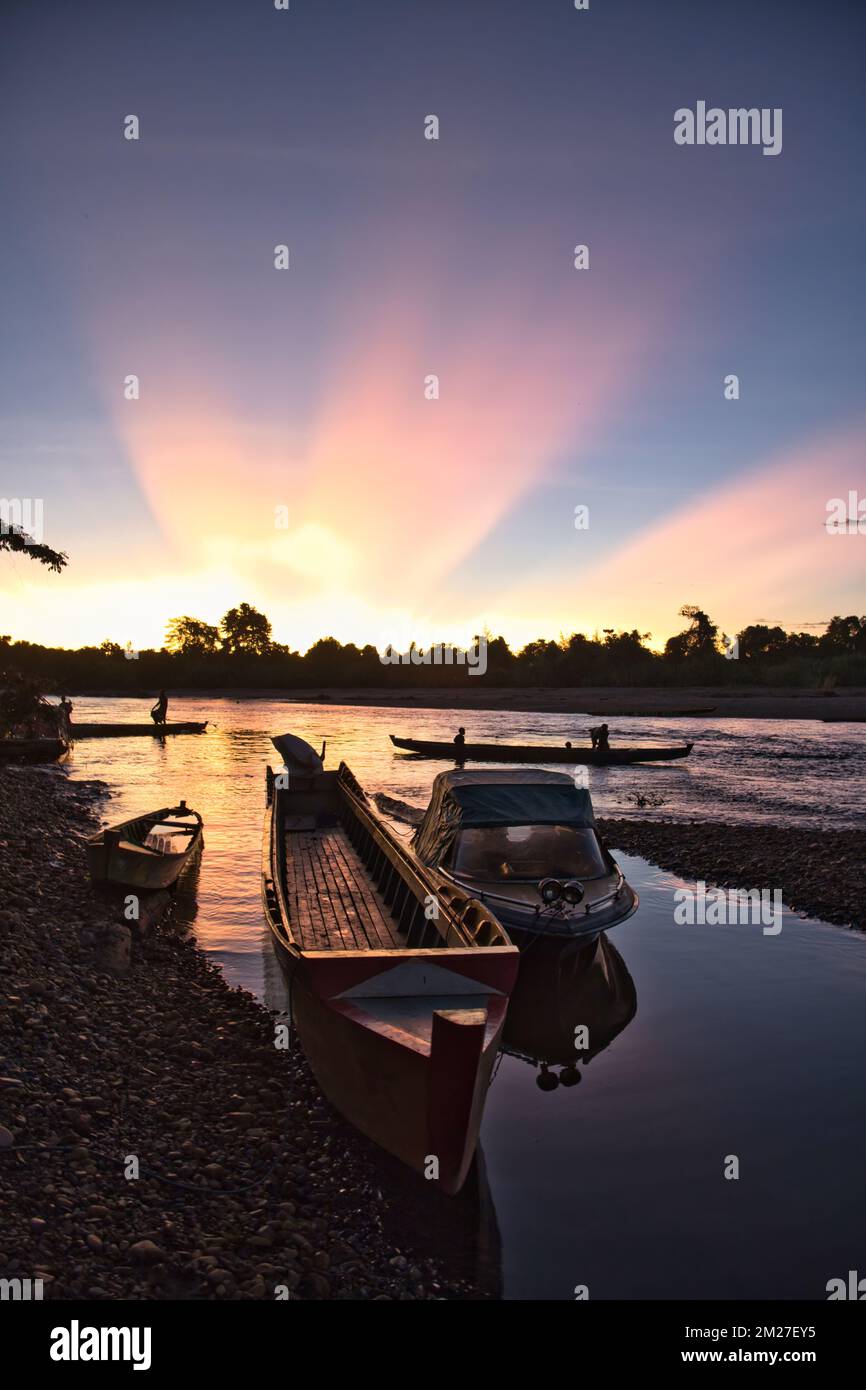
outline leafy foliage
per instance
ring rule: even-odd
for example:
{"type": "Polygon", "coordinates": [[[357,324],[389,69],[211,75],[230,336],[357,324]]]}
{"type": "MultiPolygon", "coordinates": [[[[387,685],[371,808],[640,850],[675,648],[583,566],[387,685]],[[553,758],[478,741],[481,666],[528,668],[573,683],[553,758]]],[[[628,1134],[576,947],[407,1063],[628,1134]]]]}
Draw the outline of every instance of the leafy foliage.
{"type": "Polygon", "coordinates": [[[169,651],[185,655],[209,655],[218,651],[220,639],[219,628],[194,617],[184,616],[169,620],[167,628],[166,646],[169,651]]]}
{"type": "Polygon", "coordinates": [[[221,629],[223,650],[231,654],[250,654],[262,656],[270,652],[272,644],[271,624],[266,616],[244,601],[237,607],[230,609],[222,619],[221,629]]]}
{"type": "MultiPolygon", "coordinates": [[[[581,633],[538,639],[513,652],[503,637],[487,633],[487,673],[470,679],[472,689],[489,686],[552,688],[777,684],[832,691],[834,685],[866,685],[866,617],[834,616],[823,633],[787,632],[781,627],[755,623],[738,632],[739,660],[729,660],[722,654],[718,625],[698,605],[686,605],[681,611],[689,624],[658,653],[647,645],[650,633],[609,628],[591,636],[581,633]]],[[[139,652],[136,661],[125,661],[122,647],[111,641],[75,651],[49,649],[0,637],[0,665],[15,666],[40,681],[56,681],[69,689],[109,688],[136,693],[168,688],[299,688],[322,692],[323,688],[397,689],[413,687],[451,689],[466,687],[467,669],[458,665],[384,665],[377,649],[322,637],[303,655],[273,640],[269,619],[247,602],[228,610],[219,628],[189,614],[169,621],[166,648],[139,652]]]]}
{"type": "Polygon", "coordinates": [[[56,551],[44,544],[35,542],[22,528],[13,525],[0,528],[0,551],[5,550],[25,554],[30,558],[38,561],[51,570],[58,573],[67,565],[68,557],[65,553],[56,551]]]}

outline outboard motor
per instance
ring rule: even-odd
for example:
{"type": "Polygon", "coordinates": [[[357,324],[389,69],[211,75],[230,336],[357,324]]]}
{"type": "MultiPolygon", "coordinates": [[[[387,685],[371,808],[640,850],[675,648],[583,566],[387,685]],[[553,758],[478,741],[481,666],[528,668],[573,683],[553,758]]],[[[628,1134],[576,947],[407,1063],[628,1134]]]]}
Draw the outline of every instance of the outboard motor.
{"type": "Polygon", "coordinates": [[[303,739],[290,733],[271,738],[272,743],[283,760],[284,765],[289,772],[301,773],[308,776],[320,773],[324,770],[324,759],[326,743],[323,743],[321,754],[317,754],[313,748],[303,739]]]}

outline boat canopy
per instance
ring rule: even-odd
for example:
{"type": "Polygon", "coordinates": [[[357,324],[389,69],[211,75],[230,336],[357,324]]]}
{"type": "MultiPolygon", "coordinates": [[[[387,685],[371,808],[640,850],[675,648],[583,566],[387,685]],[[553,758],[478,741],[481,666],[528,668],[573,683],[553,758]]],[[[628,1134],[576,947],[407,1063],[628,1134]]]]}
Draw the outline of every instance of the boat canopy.
{"type": "Polygon", "coordinates": [[[567,774],[532,770],[475,771],[449,770],[437,774],[426,813],[412,840],[414,850],[423,863],[434,866],[442,863],[458,832],[465,828],[529,825],[564,825],[582,828],[594,827],[594,815],[589,790],[577,787],[567,774]]]}

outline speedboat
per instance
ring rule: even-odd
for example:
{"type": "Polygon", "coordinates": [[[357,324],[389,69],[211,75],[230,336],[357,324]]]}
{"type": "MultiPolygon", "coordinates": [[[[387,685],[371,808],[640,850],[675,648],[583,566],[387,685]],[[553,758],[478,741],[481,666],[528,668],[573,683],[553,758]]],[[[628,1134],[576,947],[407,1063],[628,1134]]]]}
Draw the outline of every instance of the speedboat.
{"type": "Polygon", "coordinates": [[[421,863],[488,907],[522,950],[540,936],[564,941],[591,937],[622,922],[637,910],[638,898],[599,836],[588,789],[577,786],[569,775],[550,770],[444,770],[434,781],[430,802],[411,844],[421,863]]]}

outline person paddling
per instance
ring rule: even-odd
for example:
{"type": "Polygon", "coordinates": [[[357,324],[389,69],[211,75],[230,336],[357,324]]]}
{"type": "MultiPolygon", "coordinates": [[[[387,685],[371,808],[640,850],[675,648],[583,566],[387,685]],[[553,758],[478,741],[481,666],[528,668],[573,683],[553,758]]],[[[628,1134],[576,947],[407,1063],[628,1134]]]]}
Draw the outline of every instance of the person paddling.
{"type": "Polygon", "coordinates": [[[165,724],[168,705],[168,697],[164,690],[159,693],[159,698],[150,711],[151,717],[157,725],[161,725],[165,724]]]}
{"type": "Polygon", "coordinates": [[[461,747],[465,745],[465,728],[460,725],[458,732],[454,737],[453,741],[456,746],[461,747]]]}

